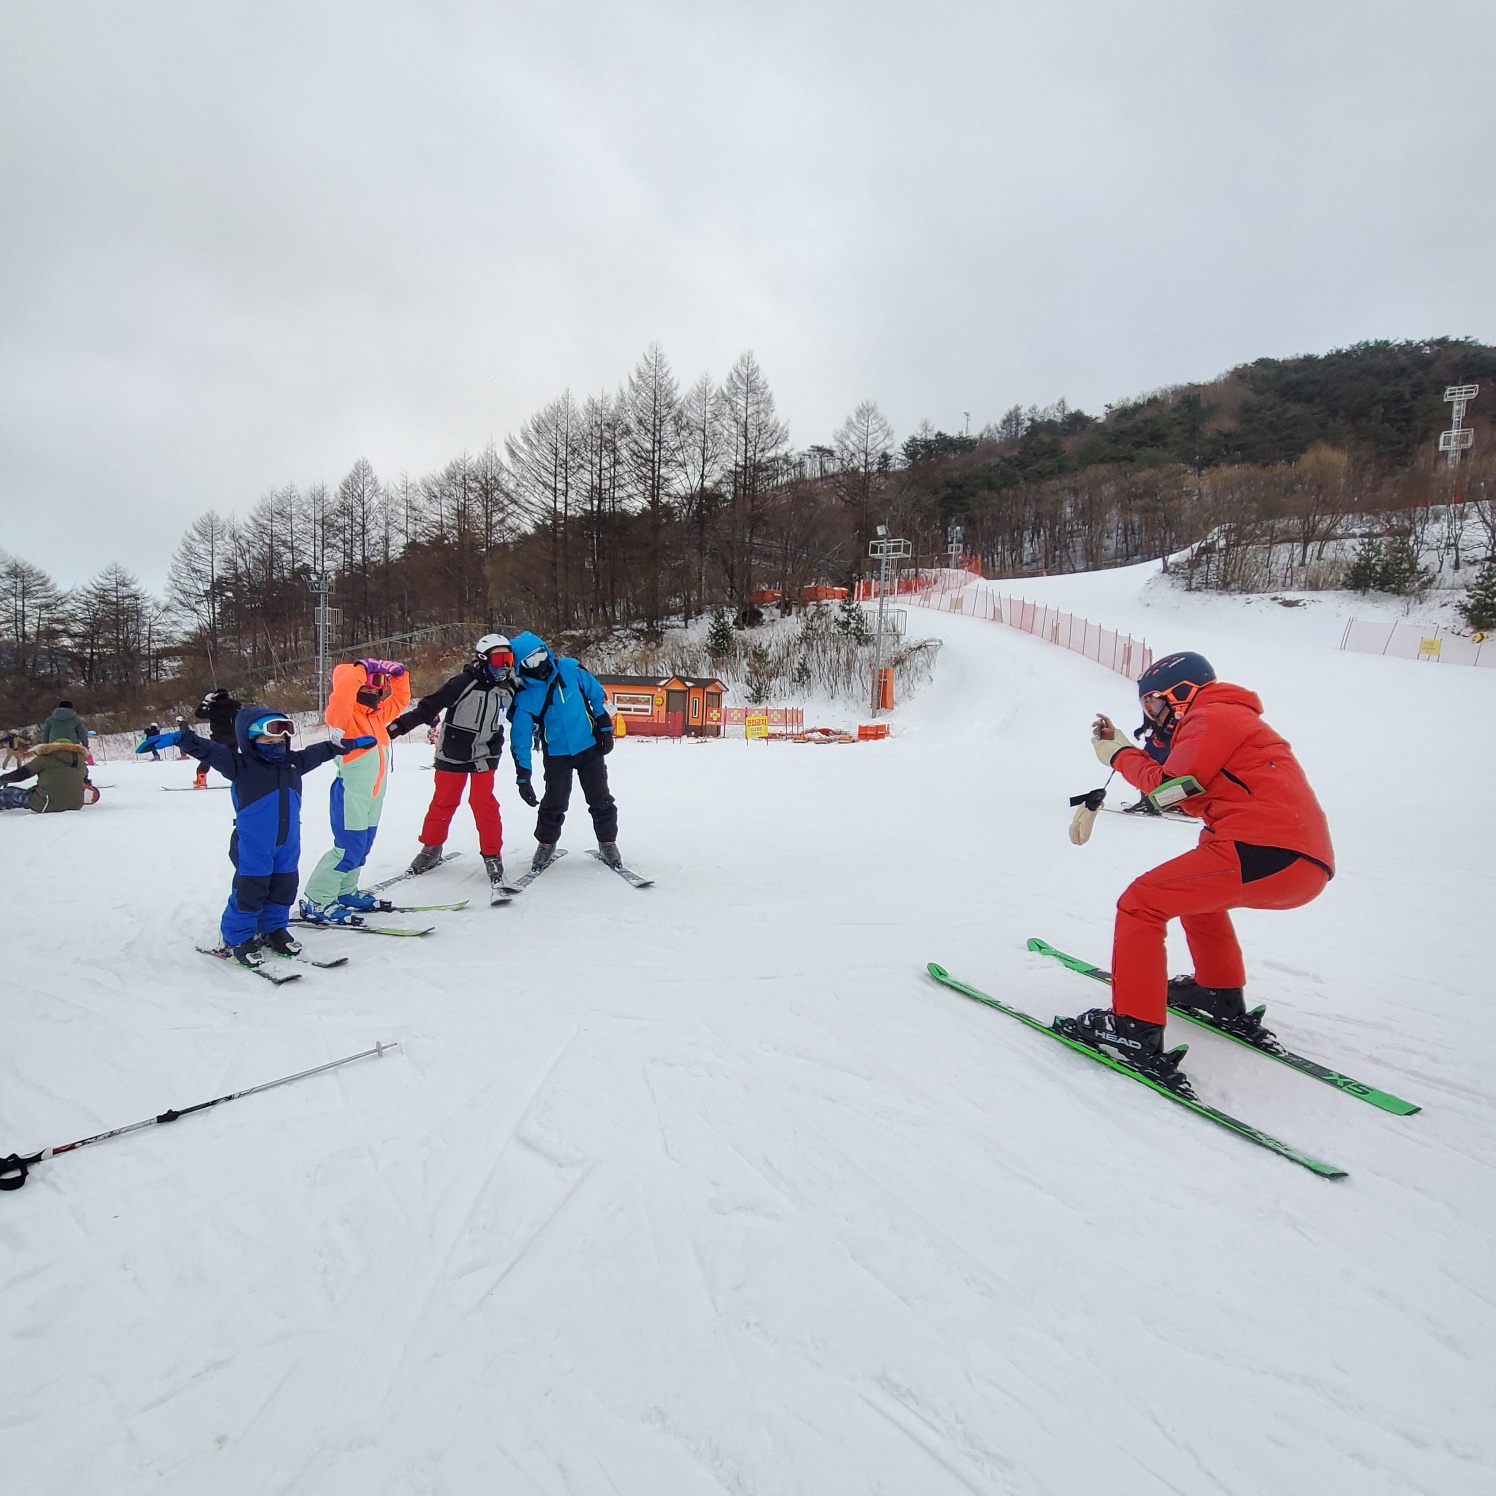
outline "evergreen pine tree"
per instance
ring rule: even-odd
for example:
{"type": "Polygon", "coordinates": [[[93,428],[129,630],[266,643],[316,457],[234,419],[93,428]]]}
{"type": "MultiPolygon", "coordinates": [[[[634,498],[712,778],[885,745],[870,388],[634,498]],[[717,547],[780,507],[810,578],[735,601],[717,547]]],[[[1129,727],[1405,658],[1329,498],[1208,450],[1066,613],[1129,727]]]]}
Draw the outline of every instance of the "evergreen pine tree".
{"type": "Polygon", "coordinates": [[[1474,631],[1485,632],[1496,630],[1496,554],[1487,559],[1474,579],[1468,586],[1465,598],[1459,605],[1459,610],[1466,622],[1474,631]]]}
{"type": "Polygon", "coordinates": [[[1421,592],[1426,589],[1432,580],[1432,573],[1420,564],[1418,556],[1408,538],[1401,536],[1390,541],[1385,548],[1381,574],[1378,580],[1380,590],[1403,596],[1421,592]]]}
{"type": "Polygon", "coordinates": [[[719,607],[714,612],[707,631],[706,640],[707,651],[714,660],[720,660],[726,657],[733,649],[735,634],[731,623],[723,609],[719,607]]]}
{"type": "Polygon", "coordinates": [[[1364,593],[1380,588],[1384,564],[1382,543],[1366,536],[1361,542],[1346,575],[1345,584],[1348,588],[1364,593]]]}
{"type": "Polygon", "coordinates": [[[770,658],[766,649],[761,644],[755,644],[750,650],[747,665],[747,680],[749,700],[751,704],[760,705],[767,701],[772,680],[772,670],[770,658]]]}

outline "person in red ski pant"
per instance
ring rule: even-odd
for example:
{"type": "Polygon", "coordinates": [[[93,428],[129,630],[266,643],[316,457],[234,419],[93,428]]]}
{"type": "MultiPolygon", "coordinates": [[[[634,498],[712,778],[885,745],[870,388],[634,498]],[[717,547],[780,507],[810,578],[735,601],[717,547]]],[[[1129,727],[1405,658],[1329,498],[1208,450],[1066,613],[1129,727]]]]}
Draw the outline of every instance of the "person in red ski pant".
{"type": "Polygon", "coordinates": [[[1292,909],[1308,903],[1323,891],[1335,870],[1327,819],[1289,745],[1262,717],[1262,702],[1248,689],[1217,680],[1211,665],[1198,654],[1183,651],[1156,662],[1139,680],[1139,694],[1150,726],[1169,743],[1163,763],[1134,745],[1102,714],[1093,726],[1093,747],[1099,759],[1146,795],[1189,775],[1200,787],[1178,806],[1206,823],[1197,847],[1134,879],[1118,900],[1112,963],[1112,1009],[1094,1009],[1057,1025],[1069,1036],[1106,1051],[1169,1084],[1184,1079],[1162,1047],[1168,1008],[1189,1012],[1256,1043],[1271,1038],[1258,1013],[1246,1013],[1244,961],[1228,911],[1235,908],[1292,909]],[[1194,975],[1167,978],[1165,927],[1179,917],[1193,958],[1194,975]]]}

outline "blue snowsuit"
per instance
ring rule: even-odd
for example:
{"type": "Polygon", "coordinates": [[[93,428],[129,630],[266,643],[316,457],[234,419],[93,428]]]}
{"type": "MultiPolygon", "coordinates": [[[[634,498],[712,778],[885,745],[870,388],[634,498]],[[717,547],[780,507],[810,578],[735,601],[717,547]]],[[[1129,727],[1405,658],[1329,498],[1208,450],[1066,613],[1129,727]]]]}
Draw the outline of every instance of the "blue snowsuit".
{"type": "Polygon", "coordinates": [[[613,745],[613,728],[600,682],[571,657],[556,658],[537,635],[525,631],[511,640],[516,661],[522,661],[538,649],[544,649],[554,668],[545,680],[534,680],[517,671],[518,690],[510,710],[512,753],[522,782],[528,782],[532,771],[532,743],[538,735],[544,756],[546,789],[539,807],[536,836],[542,844],[556,843],[569,801],[573,772],[581,783],[599,842],[608,843],[617,840],[617,805],[609,790],[604,757],[613,745]]]}
{"type": "Polygon", "coordinates": [[[202,738],[184,725],[178,745],[181,751],[211,766],[230,781],[237,820],[228,851],[236,871],[231,893],[220,922],[224,944],[235,947],[259,935],[287,927],[299,882],[301,784],[303,774],[350,750],[339,742],[318,743],[301,750],[286,749],[283,758],[270,759],[248,735],[249,724],[268,714],[263,706],[248,706],[239,711],[235,719],[236,748],[202,738]]]}

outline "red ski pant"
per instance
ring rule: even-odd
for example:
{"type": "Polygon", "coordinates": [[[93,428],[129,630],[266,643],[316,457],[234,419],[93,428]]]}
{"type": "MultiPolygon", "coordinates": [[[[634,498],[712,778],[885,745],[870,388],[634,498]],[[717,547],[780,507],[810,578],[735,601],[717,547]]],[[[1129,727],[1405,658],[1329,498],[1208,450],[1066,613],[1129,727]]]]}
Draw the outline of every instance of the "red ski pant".
{"type": "Polygon", "coordinates": [[[1292,909],[1312,901],[1325,887],[1329,875],[1319,864],[1300,858],[1278,871],[1245,883],[1235,841],[1213,840],[1144,874],[1127,887],[1118,902],[1112,961],[1113,1007],[1117,1013],[1162,1025],[1166,1018],[1167,966],[1165,935],[1169,919],[1180,918],[1193,959],[1195,979],[1203,986],[1227,988],[1245,986],[1245,967],[1228,911],[1233,908],[1292,909]]]}
{"type": "Polygon", "coordinates": [[[418,839],[425,846],[437,846],[445,842],[452,818],[461,800],[465,786],[470,786],[468,793],[469,803],[479,834],[480,850],[483,856],[498,855],[502,849],[502,826],[499,806],[494,794],[495,771],[465,773],[436,769],[433,796],[418,839]]]}

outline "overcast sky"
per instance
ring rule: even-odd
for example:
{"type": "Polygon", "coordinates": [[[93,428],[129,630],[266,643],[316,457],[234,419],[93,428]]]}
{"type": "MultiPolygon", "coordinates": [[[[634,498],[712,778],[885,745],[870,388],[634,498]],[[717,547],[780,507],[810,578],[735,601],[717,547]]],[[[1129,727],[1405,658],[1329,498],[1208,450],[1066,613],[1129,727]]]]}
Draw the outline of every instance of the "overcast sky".
{"type": "Polygon", "coordinates": [[[242,512],[272,485],[338,480],[361,454],[385,477],[426,472],[507,432],[553,395],[615,387],[651,340],[661,340],[683,384],[754,349],[799,447],[825,440],[858,400],[876,398],[902,438],[925,416],[948,431],[1061,397],[1086,409],[1261,356],[1316,352],[1370,338],[1469,335],[1496,342],[1495,6],[1488,0],[1057,0],[534,3],[0,0],[0,544],[74,583],[116,558],[157,587],[183,525],[205,508],[242,512]]]}

